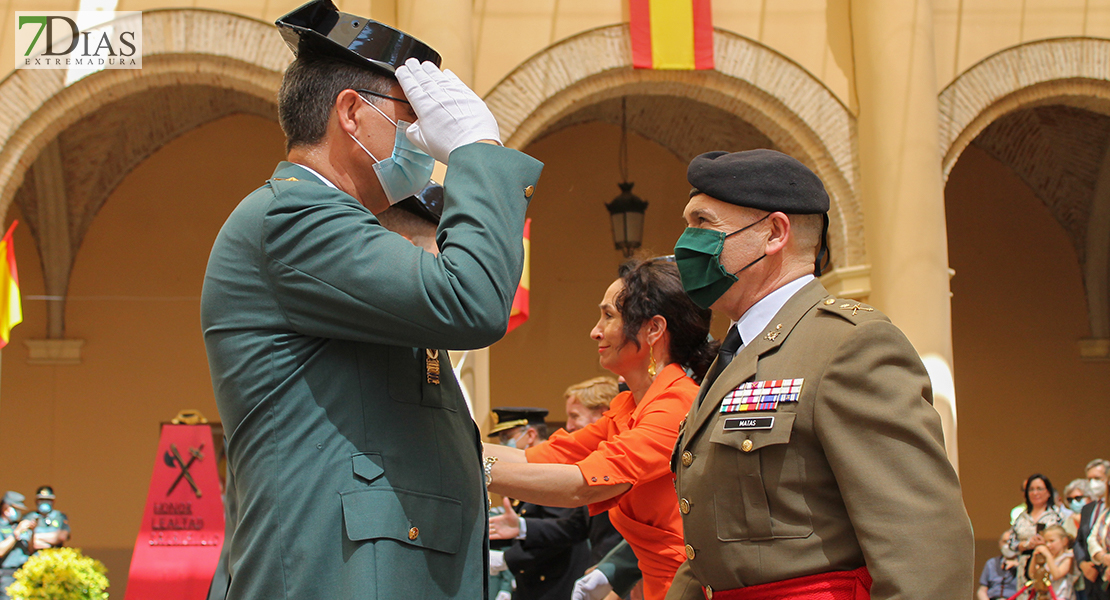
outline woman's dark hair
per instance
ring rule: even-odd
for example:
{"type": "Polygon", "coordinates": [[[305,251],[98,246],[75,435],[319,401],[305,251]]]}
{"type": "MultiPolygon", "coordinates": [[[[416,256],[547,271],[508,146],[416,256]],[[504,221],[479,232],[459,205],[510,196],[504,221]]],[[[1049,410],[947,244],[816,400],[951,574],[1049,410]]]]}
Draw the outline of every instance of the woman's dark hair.
{"type": "Polygon", "coordinates": [[[1049,498],[1047,507],[1053,506],[1056,501],[1056,493],[1049,479],[1045,476],[1041,474],[1035,474],[1027,478],[1024,493],[1026,508],[1027,513],[1032,513],[1033,507],[1029,497],[1029,488],[1035,479],[1039,479],[1044,483],[1045,487],[1049,494],[1049,498]]]}
{"type": "Polygon", "coordinates": [[[317,144],[323,141],[331,111],[339,94],[346,89],[365,89],[384,94],[390,93],[392,78],[341,60],[303,53],[286,69],[278,95],[278,109],[279,123],[286,136],[286,151],[296,146],[317,144]]]}
{"type": "Polygon", "coordinates": [[[661,260],[647,260],[633,259],[621,265],[619,275],[624,287],[615,299],[616,308],[621,313],[625,343],[632,342],[639,348],[638,334],[642,326],[655,315],[665,318],[670,336],[669,353],[673,361],[693,372],[696,380],[700,381],[715,357],[719,343],[707,341],[712,311],[697,306],[684,291],[677,267],[674,263],[661,260]]]}

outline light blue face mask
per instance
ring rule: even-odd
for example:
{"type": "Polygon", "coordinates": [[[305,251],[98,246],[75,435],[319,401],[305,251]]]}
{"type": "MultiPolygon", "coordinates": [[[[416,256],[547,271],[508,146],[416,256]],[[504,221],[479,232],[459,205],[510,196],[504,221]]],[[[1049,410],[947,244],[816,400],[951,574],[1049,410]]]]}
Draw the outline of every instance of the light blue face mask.
{"type": "Polygon", "coordinates": [[[1079,513],[1087,502],[1082,498],[1075,499],[1069,500],[1069,506],[1073,512],[1079,513]]]}
{"type": "Polygon", "coordinates": [[[364,102],[397,127],[394,147],[391,156],[383,160],[379,160],[352,134],[347,134],[375,161],[374,170],[391,205],[420,192],[429,184],[435,163],[434,158],[420,150],[407,138],[406,131],[410,123],[402,120],[394,121],[372,103],[359,95],[364,102]]]}
{"type": "Polygon", "coordinates": [[[507,441],[502,444],[505,446],[511,448],[517,448],[517,444],[518,440],[526,434],[529,428],[525,428],[523,431],[514,438],[507,441]]]}

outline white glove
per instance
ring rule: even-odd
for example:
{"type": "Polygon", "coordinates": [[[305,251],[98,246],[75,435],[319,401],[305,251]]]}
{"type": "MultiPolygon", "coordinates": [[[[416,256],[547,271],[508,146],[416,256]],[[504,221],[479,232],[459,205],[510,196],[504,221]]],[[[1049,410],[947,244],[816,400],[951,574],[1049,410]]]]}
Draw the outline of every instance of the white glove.
{"type": "Polygon", "coordinates": [[[604,573],[597,569],[596,569],[576,580],[572,594],[571,600],[603,600],[613,589],[604,573]]]}
{"type": "Polygon", "coordinates": [[[500,143],[500,135],[496,120],[484,102],[455,75],[450,70],[442,72],[431,62],[420,63],[414,58],[410,58],[405,64],[397,68],[395,74],[417,116],[417,122],[410,125],[406,133],[409,140],[440,162],[446,164],[450,153],[458,147],[483,140],[493,140],[500,143]]]}
{"type": "Polygon", "coordinates": [[[508,568],[504,558],[504,551],[490,550],[490,576],[494,576],[503,571],[507,570],[508,568]]]}
{"type": "Polygon", "coordinates": [[[500,591],[495,598],[495,600],[511,600],[511,593],[506,591],[500,591]]]}

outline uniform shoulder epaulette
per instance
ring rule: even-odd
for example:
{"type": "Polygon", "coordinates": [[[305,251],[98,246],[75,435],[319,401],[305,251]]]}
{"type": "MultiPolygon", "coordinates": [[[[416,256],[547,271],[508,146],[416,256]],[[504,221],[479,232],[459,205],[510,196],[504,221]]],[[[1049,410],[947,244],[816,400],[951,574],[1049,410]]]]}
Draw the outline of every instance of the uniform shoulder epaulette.
{"type": "Polygon", "coordinates": [[[857,323],[874,319],[879,318],[885,319],[885,315],[873,307],[852,299],[834,298],[830,297],[819,303],[820,308],[837,315],[851,322],[857,323]]]}

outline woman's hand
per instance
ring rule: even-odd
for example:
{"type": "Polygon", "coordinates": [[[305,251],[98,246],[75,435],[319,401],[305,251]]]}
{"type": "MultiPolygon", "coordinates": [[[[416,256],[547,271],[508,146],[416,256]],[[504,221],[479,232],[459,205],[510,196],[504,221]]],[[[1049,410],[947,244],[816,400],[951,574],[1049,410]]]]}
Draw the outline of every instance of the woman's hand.
{"type": "Polygon", "coordinates": [[[1019,550],[1026,551],[1035,548],[1044,544],[1044,537],[1039,533],[1018,544],[1019,550]]]}
{"type": "Polygon", "coordinates": [[[495,540],[509,540],[514,539],[520,534],[519,521],[519,517],[513,509],[511,502],[508,498],[503,498],[503,503],[506,513],[489,518],[489,538],[495,540]]]}

